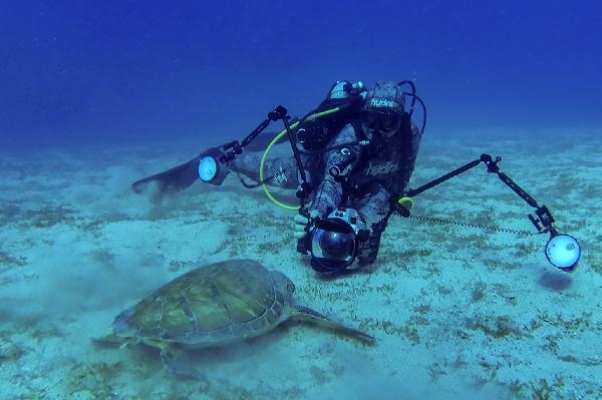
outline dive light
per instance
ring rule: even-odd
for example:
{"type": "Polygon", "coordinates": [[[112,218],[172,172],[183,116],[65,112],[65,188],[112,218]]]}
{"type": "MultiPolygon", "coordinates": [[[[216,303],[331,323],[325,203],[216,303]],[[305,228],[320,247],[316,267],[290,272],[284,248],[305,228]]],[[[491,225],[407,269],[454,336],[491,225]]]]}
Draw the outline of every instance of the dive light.
{"type": "Polygon", "coordinates": [[[229,173],[229,168],[219,160],[223,154],[218,148],[211,148],[201,156],[198,166],[198,175],[200,180],[204,182],[216,185],[220,185],[229,173]]]}

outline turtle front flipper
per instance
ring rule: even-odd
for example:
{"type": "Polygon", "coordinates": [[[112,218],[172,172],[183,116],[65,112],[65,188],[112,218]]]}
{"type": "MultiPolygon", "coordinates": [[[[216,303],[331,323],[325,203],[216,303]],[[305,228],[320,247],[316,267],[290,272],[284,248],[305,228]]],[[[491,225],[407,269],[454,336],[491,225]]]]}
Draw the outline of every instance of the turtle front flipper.
{"type": "Polygon", "coordinates": [[[313,323],[326,329],[332,330],[334,331],[371,345],[375,344],[375,338],[367,333],[351,328],[345,326],[332,320],[316,311],[306,307],[300,306],[293,306],[293,308],[296,312],[291,315],[291,317],[313,323]]]}
{"type": "Polygon", "coordinates": [[[193,362],[184,351],[182,348],[167,342],[154,341],[151,343],[145,343],[147,344],[156,347],[160,350],[160,357],[166,367],[175,375],[180,378],[199,380],[207,378],[193,366],[193,362]]]}

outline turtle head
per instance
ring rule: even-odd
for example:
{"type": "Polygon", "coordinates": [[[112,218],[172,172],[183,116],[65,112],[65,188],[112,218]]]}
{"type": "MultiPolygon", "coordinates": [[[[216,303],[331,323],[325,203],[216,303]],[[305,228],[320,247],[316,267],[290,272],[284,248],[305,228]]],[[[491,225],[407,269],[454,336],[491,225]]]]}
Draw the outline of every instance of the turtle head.
{"type": "Polygon", "coordinates": [[[119,314],[113,321],[112,326],[113,332],[117,335],[124,337],[135,337],[138,332],[136,327],[131,324],[131,320],[133,313],[133,309],[127,309],[119,314]]]}

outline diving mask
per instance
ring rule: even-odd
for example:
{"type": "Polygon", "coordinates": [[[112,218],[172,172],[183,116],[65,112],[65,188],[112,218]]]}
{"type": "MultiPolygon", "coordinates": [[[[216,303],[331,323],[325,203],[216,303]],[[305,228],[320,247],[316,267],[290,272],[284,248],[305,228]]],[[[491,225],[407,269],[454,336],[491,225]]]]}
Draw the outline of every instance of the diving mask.
{"type": "Polygon", "coordinates": [[[363,111],[362,116],[362,123],[367,129],[373,132],[392,133],[397,131],[401,127],[402,121],[401,114],[397,109],[389,108],[371,108],[363,111]]]}

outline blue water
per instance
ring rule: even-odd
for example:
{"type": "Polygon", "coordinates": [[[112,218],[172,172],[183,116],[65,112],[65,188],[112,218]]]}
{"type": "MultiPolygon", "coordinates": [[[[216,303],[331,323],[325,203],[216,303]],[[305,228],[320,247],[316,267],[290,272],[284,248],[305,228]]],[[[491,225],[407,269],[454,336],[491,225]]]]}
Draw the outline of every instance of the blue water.
{"type": "Polygon", "coordinates": [[[430,135],[496,127],[509,132],[552,128],[570,131],[599,126],[602,119],[599,105],[602,92],[601,4],[597,1],[529,1],[436,0],[416,1],[380,0],[345,2],[331,0],[293,1],[138,1],[120,0],[80,1],[4,0],[0,20],[0,144],[14,146],[113,143],[181,139],[197,143],[216,137],[244,137],[275,105],[284,104],[292,115],[302,115],[319,103],[333,81],[340,79],[363,80],[369,84],[378,79],[414,80],[428,107],[430,135]]]}
{"type": "Polygon", "coordinates": [[[368,398],[376,393],[382,398],[417,398],[504,398],[476,392],[485,386],[551,398],[602,398],[602,359],[597,351],[602,335],[600,282],[600,139],[551,141],[536,137],[555,133],[600,135],[602,86],[602,3],[598,0],[461,0],[287,0],[171,0],[3,0],[0,5],[0,325],[0,399],[45,398],[172,398],[193,393],[221,398],[249,397],[257,386],[261,398],[368,398]],[[504,156],[503,169],[556,216],[559,232],[573,235],[584,244],[583,262],[574,274],[565,274],[548,265],[543,250],[547,236],[506,235],[515,229],[535,231],[525,215],[532,211],[484,167],[420,196],[414,220],[392,217],[373,275],[332,281],[316,279],[304,258],[294,253],[289,215],[266,201],[260,191],[246,191],[235,179],[219,188],[198,183],[183,195],[169,198],[132,194],[131,182],[190,159],[212,144],[245,137],[278,104],[286,106],[293,117],[303,115],[321,102],[334,80],[413,80],[427,105],[429,120],[412,185],[419,186],[486,151],[504,156]],[[163,371],[157,353],[93,349],[88,339],[107,333],[114,315],[182,270],[235,256],[254,258],[295,278],[300,299],[343,322],[366,330],[380,341],[372,350],[335,342],[324,332],[311,337],[286,331],[236,351],[199,357],[212,380],[182,383],[163,371]],[[475,135],[480,132],[531,136],[506,141],[475,135]],[[499,222],[500,231],[475,230],[488,220],[499,222]],[[450,226],[436,223],[439,218],[457,222],[450,226]]]}

